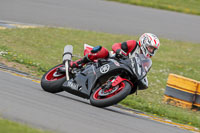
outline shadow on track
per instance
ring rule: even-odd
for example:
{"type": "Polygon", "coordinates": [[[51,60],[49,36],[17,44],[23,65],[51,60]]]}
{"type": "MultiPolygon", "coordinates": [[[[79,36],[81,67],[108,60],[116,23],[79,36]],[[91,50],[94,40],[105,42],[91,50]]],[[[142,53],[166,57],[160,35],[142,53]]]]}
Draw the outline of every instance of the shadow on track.
{"type": "MultiPolygon", "coordinates": [[[[74,98],[64,95],[59,94],[55,94],[55,95],[60,96],[64,98],[66,98],[74,101],[83,103],[89,105],[90,105],[88,102],[84,101],[74,98]]],[[[86,99],[85,98],[85,100],[86,100],[86,99]]]]}
{"type": "Polygon", "coordinates": [[[142,112],[131,109],[125,108],[124,107],[120,105],[116,105],[108,107],[102,108],[93,106],[88,102],[84,101],[74,98],[72,98],[72,97],[60,94],[55,94],[55,95],[65,98],[78,102],[80,102],[84,104],[89,105],[92,107],[101,109],[111,112],[116,113],[121,115],[125,115],[131,117],[132,117],[140,119],[149,120],[149,119],[142,116],[137,113],[144,113],[142,112]]]}

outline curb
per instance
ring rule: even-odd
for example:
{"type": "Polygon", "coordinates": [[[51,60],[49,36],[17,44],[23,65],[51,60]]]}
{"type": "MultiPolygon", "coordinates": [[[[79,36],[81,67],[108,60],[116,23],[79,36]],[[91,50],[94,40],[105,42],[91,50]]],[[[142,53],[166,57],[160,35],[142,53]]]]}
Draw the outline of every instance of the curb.
{"type": "Polygon", "coordinates": [[[23,23],[14,22],[8,21],[1,21],[0,19],[0,30],[8,29],[19,28],[33,28],[42,27],[42,25],[29,24],[23,23]]]}

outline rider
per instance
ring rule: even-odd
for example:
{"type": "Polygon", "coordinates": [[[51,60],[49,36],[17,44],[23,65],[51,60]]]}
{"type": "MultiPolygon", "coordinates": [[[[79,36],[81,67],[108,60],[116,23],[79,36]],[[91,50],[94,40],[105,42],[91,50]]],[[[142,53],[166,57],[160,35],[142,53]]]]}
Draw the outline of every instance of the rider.
{"type": "MultiPolygon", "coordinates": [[[[144,54],[145,57],[150,58],[153,56],[154,56],[160,45],[159,38],[158,40],[157,36],[151,33],[144,33],[139,39],[139,41],[131,40],[125,41],[127,42],[117,43],[113,44],[112,49],[115,54],[116,52],[116,57],[126,56],[133,57],[134,57],[136,53],[139,53],[144,54]]],[[[84,56],[85,55],[83,58],[73,62],[74,61],[71,61],[70,66],[73,68],[79,68],[83,66],[85,64],[92,61],[102,58],[108,58],[109,56],[109,52],[106,48],[99,46],[97,46],[92,49],[92,50],[85,54],[84,52],[84,56]]]]}

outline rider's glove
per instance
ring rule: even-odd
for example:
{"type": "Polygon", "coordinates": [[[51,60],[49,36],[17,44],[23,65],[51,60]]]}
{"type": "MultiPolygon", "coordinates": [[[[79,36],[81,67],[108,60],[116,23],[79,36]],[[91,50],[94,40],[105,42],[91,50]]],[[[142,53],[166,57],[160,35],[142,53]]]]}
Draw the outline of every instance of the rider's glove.
{"type": "Polygon", "coordinates": [[[121,49],[117,49],[116,52],[116,57],[119,58],[126,56],[127,56],[127,53],[121,49]]]}

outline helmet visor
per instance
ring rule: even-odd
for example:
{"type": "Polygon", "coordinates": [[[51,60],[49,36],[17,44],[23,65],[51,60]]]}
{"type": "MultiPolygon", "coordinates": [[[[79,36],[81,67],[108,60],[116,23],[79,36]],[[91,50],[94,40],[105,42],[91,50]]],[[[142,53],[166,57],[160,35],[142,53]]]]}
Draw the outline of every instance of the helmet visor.
{"type": "Polygon", "coordinates": [[[152,55],[154,55],[157,49],[158,48],[156,48],[152,46],[147,46],[147,48],[148,52],[152,55]]]}

